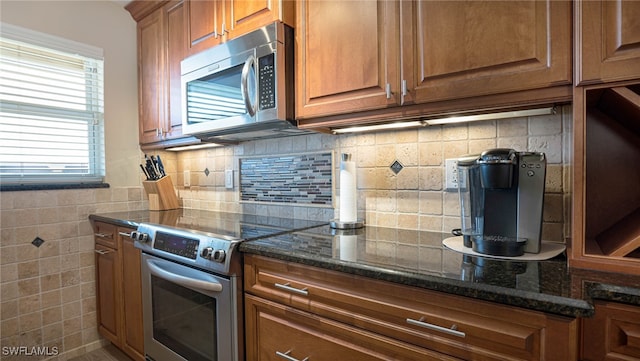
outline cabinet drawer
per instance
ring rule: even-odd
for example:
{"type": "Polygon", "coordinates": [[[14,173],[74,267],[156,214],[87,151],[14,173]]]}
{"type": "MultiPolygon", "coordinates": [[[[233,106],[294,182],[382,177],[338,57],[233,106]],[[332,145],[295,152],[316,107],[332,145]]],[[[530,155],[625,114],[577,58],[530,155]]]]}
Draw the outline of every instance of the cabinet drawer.
{"type": "Polygon", "coordinates": [[[108,223],[94,222],[94,233],[95,243],[98,244],[115,249],[118,249],[117,234],[117,227],[108,223]]]}
{"type": "Polygon", "coordinates": [[[364,361],[381,360],[459,360],[448,356],[383,337],[340,323],[256,297],[247,294],[245,300],[247,327],[247,359],[258,361],[308,360],[321,361],[352,360],[364,361]]]}
{"type": "Polygon", "coordinates": [[[289,306],[338,321],[379,334],[456,357],[480,360],[527,360],[550,359],[575,359],[577,352],[577,328],[575,319],[558,316],[437,292],[297,264],[278,261],[258,256],[245,255],[245,291],[289,306]]]}
{"type": "Polygon", "coordinates": [[[584,360],[615,360],[640,359],[640,308],[628,305],[609,302],[595,301],[595,314],[593,318],[587,318],[583,319],[583,330],[582,355],[584,360]]]}

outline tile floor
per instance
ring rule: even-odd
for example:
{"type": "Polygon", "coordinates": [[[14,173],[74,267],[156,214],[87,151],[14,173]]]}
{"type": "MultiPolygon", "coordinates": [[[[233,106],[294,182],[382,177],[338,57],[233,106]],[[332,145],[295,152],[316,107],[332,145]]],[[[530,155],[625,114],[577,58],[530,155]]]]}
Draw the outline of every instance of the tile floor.
{"type": "Polygon", "coordinates": [[[85,355],[80,356],[67,360],[70,361],[131,361],[131,359],[114,346],[110,344],[102,348],[98,349],[91,352],[85,355]]]}

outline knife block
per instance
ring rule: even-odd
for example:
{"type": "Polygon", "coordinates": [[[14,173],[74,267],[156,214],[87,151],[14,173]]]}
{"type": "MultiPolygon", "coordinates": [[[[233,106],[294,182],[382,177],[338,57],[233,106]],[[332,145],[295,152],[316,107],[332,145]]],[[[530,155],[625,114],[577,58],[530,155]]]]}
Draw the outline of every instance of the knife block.
{"type": "Polygon", "coordinates": [[[170,176],[166,176],[158,180],[152,181],[143,181],[143,186],[148,196],[149,202],[149,210],[155,211],[176,209],[179,208],[179,202],[172,182],[170,176]]]}

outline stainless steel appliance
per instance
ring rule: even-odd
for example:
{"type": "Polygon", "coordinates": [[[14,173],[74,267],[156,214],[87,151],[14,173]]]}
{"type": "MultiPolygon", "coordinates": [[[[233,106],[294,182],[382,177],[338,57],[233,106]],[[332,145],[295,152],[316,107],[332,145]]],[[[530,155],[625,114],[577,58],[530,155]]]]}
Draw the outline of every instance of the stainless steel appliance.
{"type": "Polygon", "coordinates": [[[318,222],[224,213],[176,210],[163,212],[161,218],[165,224],[140,223],[136,231],[131,234],[136,247],[142,250],[142,273],[144,345],[147,360],[164,361],[228,361],[243,360],[242,268],[237,246],[241,242],[321,225],[327,222],[318,222]]]}
{"type": "Polygon", "coordinates": [[[181,63],[182,109],[183,133],[193,135],[204,140],[219,141],[237,141],[303,133],[294,124],[293,29],[282,23],[276,22],[262,28],[221,44],[185,59],[181,63]]]}
{"type": "Polygon", "coordinates": [[[478,155],[466,156],[458,159],[459,189],[462,230],[465,245],[480,253],[501,256],[518,256],[526,252],[539,254],[540,250],[546,169],[546,157],[544,153],[532,152],[518,152],[512,149],[499,148],[487,150],[478,155]]]}

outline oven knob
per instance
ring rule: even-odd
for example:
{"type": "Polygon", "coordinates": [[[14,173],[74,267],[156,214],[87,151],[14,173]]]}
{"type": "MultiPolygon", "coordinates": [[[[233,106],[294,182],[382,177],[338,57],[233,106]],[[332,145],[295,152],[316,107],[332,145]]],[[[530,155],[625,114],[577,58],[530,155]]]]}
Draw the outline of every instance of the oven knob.
{"type": "Polygon", "coordinates": [[[206,259],[210,259],[211,261],[214,252],[212,247],[205,247],[201,252],[201,257],[205,258],[206,259]]]}
{"type": "Polygon", "coordinates": [[[224,250],[220,249],[221,250],[215,250],[213,254],[213,261],[220,263],[223,263],[225,259],[226,255],[226,253],[224,250]]]}
{"type": "Polygon", "coordinates": [[[149,236],[148,234],[136,231],[132,231],[134,232],[131,232],[130,237],[132,240],[142,242],[140,243],[145,243],[149,241],[149,236]]]}

